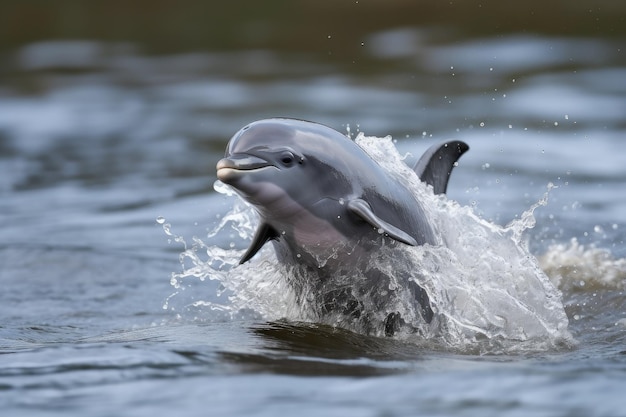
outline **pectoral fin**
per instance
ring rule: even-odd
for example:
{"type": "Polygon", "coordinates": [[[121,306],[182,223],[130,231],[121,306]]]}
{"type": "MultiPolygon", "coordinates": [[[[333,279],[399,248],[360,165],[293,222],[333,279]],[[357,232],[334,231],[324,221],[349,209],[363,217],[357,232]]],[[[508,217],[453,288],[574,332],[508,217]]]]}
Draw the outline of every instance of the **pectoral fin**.
{"type": "Polygon", "coordinates": [[[348,202],[347,207],[350,212],[356,215],[364,221],[379,230],[382,230],[385,234],[394,239],[403,243],[413,246],[417,246],[417,241],[407,233],[402,230],[379,218],[373,211],[370,205],[362,199],[355,199],[348,202]]]}
{"type": "Polygon", "coordinates": [[[445,143],[433,145],[425,152],[413,168],[420,180],[432,186],[435,194],[445,194],[449,178],[453,168],[458,160],[469,148],[467,144],[461,141],[450,141],[445,143]]]}
{"type": "Polygon", "coordinates": [[[262,247],[266,242],[273,239],[277,239],[279,236],[277,232],[272,227],[265,223],[261,223],[257,230],[250,246],[244,254],[238,264],[243,264],[252,258],[262,247]]]}

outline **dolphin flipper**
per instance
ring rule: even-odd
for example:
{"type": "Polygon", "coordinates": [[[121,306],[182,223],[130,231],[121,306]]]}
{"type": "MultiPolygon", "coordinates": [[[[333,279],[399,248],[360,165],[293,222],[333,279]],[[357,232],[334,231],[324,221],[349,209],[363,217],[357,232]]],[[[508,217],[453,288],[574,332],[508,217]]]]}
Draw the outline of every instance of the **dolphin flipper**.
{"type": "Polygon", "coordinates": [[[347,207],[350,212],[356,215],[370,225],[379,230],[381,230],[390,237],[403,243],[413,246],[417,246],[417,241],[407,233],[379,218],[373,211],[370,205],[362,199],[353,199],[348,202],[347,207]]]}
{"type": "Polygon", "coordinates": [[[432,186],[435,194],[445,194],[449,178],[452,170],[458,160],[469,148],[467,144],[461,141],[450,141],[442,144],[436,144],[430,147],[422,156],[413,168],[422,181],[432,186]]]}
{"type": "Polygon", "coordinates": [[[239,261],[239,264],[243,264],[252,258],[261,248],[266,242],[273,239],[277,239],[279,236],[277,232],[270,226],[266,223],[261,223],[257,230],[250,246],[239,261]]]}

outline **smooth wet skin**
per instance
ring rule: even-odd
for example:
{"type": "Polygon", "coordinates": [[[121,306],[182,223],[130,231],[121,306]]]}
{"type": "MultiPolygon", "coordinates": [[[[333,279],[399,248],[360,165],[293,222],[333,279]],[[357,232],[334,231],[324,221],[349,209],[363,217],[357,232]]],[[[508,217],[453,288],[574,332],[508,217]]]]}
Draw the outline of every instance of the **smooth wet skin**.
{"type": "MultiPolygon", "coordinates": [[[[217,163],[217,178],[231,186],[256,209],[260,216],[260,225],[250,247],[240,261],[248,262],[267,241],[273,241],[280,262],[308,267],[307,275],[293,280],[298,293],[319,294],[324,313],[338,313],[359,318],[359,303],[349,291],[337,289],[328,284],[336,276],[351,270],[364,272],[363,278],[373,286],[384,285],[387,277],[375,271],[365,272],[369,257],[382,245],[439,245],[435,233],[421,205],[409,191],[391,177],[351,139],[328,127],[316,123],[287,119],[269,119],[255,122],[238,131],[229,142],[225,157],[217,163]]],[[[444,193],[454,162],[469,148],[463,142],[450,142],[430,148],[417,165],[418,173],[439,193],[444,193]]],[[[429,323],[433,315],[426,292],[409,279],[415,299],[421,306],[423,319],[429,323]]],[[[402,319],[389,311],[392,323],[383,323],[385,334],[393,333],[394,323],[402,319]]]]}

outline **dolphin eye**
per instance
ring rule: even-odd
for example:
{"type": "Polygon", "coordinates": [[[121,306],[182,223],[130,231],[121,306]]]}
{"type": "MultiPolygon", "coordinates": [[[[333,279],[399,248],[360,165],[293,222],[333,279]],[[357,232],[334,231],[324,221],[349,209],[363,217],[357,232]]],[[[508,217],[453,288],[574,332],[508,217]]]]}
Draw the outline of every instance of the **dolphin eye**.
{"type": "Polygon", "coordinates": [[[283,164],[288,166],[292,164],[295,160],[295,157],[292,152],[288,151],[284,151],[280,156],[280,160],[283,164]]]}

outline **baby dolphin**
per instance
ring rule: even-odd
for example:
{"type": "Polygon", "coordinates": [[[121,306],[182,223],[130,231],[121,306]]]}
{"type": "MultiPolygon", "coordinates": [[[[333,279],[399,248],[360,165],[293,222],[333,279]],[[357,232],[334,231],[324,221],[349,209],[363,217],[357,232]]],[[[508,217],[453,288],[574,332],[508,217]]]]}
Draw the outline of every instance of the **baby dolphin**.
{"type": "MultiPolygon", "coordinates": [[[[370,294],[369,307],[385,309],[385,296],[388,292],[389,274],[367,265],[382,246],[405,245],[437,245],[435,234],[420,203],[411,192],[391,176],[349,137],[321,124],[293,119],[268,119],[251,123],[235,134],[228,143],[225,155],[217,164],[217,178],[229,185],[256,209],[260,217],[260,224],[251,244],[239,262],[244,263],[251,259],[267,241],[272,241],[279,261],[286,264],[301,267],[302,273],[289,279],[301,302],[316,304],[319,316],[333,316],[337,323],[343,320],[360,320],[370,332],[392,335],[404,321],[396,312],[383,312],[385,319],[379,321],[364,309],[363,292],[370,294]],[[344,278],[354,272],[360,287],[352,289],[344,278]]],[[[413,168],[421,180],[432,186],[436,194],[445,193],[450,174],[456,162],[469,147],[461,141],[452,141],[430,147],[413,168]]],[[[433,314],[427,292],[409,276],[402,280],[410,290],[425,322],[430,324],[433,314]]]]}

